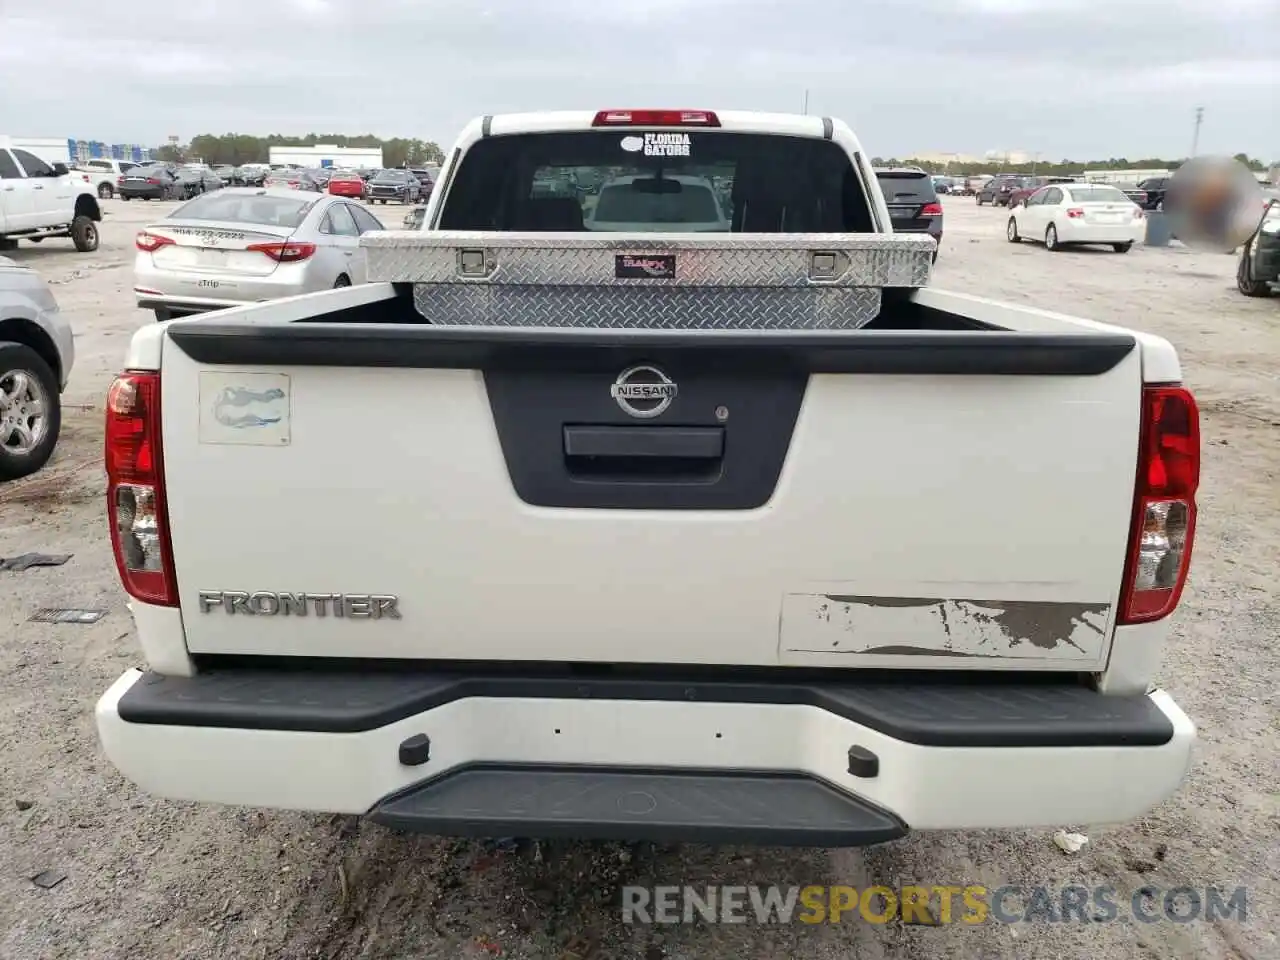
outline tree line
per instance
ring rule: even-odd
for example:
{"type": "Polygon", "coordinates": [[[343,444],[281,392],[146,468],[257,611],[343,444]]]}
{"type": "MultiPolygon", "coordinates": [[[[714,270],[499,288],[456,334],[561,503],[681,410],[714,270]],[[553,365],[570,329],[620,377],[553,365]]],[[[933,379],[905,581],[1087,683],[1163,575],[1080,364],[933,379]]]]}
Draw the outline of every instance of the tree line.
{"type": "MultiPolygon", "coordinates": [[[[1085,170],[1176,170],[1186,159],[1147,158],[1134,160],[1124,158],[1113,158],[1083,162],[1066,159],[1059,161],[1038,160],[1021,163],[1007,163],[997,157],[977,162],[944,162],[875,157],[872,164],[877,167],[916,166],[932,174],[976,175],[1001,173],[1030,175],[1063,176],[1077,174],[1085,170]]],[[[1267,170],[1267,163],[1240,152],[1234,157],[1256,173],[1267,170]]]]}
{"type": "Polygon", "coordinates": [[[153,150],[152,156],[165,161],[180,162],[198,158],[205,163],[239,165],[245,163],[268,162],[270,147],[314,146],[320,144],[348,147],[382,148],[383,162],[387,167],[415,166],[428,163],[441,163],[445,155],[436,142],[407,138],[384,139],[371,135],[350,136],[339,134],[321,134],[311,133],[301,137],[292,137],[276,134],[265,136],[231,133],[217,135],[205,133],[196,136],[185,146],[164,145],[153,150]]]}

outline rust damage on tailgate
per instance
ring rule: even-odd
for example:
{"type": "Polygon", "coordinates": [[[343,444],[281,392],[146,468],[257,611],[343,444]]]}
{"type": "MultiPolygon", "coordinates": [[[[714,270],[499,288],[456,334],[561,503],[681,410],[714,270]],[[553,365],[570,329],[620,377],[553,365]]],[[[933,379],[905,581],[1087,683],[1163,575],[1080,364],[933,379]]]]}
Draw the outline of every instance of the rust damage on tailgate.
{"type": "Polygon", "coordinates": [[[785,652],[823,654],[830,653],[1084,660],[1100,656],[1111,606],[1106,603],[864,596],[836,594],[788,594],[784,599],[781,645],[785,652]]]}

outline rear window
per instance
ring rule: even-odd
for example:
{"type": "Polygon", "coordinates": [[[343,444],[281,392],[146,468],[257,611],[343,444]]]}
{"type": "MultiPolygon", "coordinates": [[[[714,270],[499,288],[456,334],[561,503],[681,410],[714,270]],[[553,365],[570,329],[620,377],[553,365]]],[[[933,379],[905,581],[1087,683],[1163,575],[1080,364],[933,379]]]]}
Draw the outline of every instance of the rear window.
{"type": "Polygon", "coordinates": [[[795,232],[871,232],[870,212],[857,175],[844,149],[831,141],[773,135],[697,131],[681,132],[616,129],[585,132],[496,136],[477,142],[463,156],[441,211],[440,228],[450,230],[545,231],[683,231],[694,225],[705,231],[764,233],[795,232]]]}
{"type": "Polygon", "coordinates": [[[277,226],[295,228],[300,225],[316,201],[289,197],[280,197],[249,193],[240,194],[219,191],[201,195],[180,206],[169,217],[173,219],[218,221],[277,226]]]}
{"type": "Polygon", "coordinates": [[[1117,187],[1097,185],[1084,187],[1069,187],[1067,191],[1071,199],[1076,202],[1132,202],[1129,197],[1117,187]]]}
{"type": "Polygon", "coordinates": [[[935,185],[929,176],[904,172],[877,172],[877,178],[886,202],[891,204],[901,201],[931,202],[937,199],[935,185]]]}

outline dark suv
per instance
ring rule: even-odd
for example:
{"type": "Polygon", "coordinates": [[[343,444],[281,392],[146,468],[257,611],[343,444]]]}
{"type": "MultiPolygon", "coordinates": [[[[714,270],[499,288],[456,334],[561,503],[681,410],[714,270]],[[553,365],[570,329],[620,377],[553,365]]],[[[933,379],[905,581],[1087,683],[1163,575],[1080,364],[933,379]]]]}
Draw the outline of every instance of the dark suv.
{"type": "Polygon", "coordinates": [[[982,186],[976,195],[976,202],[979,206],[989,203],[995,206],[1009,206],[1013,192],[1023,186],[1028,178],[1016,175],[998,175],[982,186]]]}
{"type": "MultiPolygon", "coordinates": [[[[928,233],[940,247],[943,234],[943,210],[930,175],[922,171],[913,169],[877,169],[876,174],[889,211],[894,232],[903,233],[928,233]]],[[[932,257],[937,260],[937,249],[932,257]]]]}
{"type": "Polygon", "coordinates": [[[1142,204],[1145,209],[1153,211],[1163,209],[1164,200],[1171,177],[1162,176],[1145,179],[1137,184],[1138,189],[1146,192],[1146,202],[1142,204]]]}

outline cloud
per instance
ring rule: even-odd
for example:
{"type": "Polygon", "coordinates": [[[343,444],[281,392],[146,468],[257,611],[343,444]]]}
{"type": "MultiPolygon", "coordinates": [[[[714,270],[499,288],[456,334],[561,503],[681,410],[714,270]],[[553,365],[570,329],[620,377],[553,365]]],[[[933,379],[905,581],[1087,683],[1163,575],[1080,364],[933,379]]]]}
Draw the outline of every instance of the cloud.
{"type": "Polygon", "coordinates": [[[808,89],[810,109],[849,120],[873,154],[902,155],[917,150],[981,153],[993,144],[1009,143],[1053,157],[1176,156],[1189,149],[1195,107],[1205,107],[1201,146],[1216,152],[1280,155],[1280,55],[1276,46],[1277,0],[1167,0],[1153,17],[1150,3],[1132,0],[909,0],[647,0],[637,3],[590,0],[339,0],[185,0],[174,8],[142,5],[135,14],[103,16],[99,0],[66,0],[45,4],[0,0],[0,89],[21,92],[6,96],[6,133],[152,143],[202,132],[366,133],[448,141],[474,115],[515,110],[663,105],[799,111],[808,89]]]}

